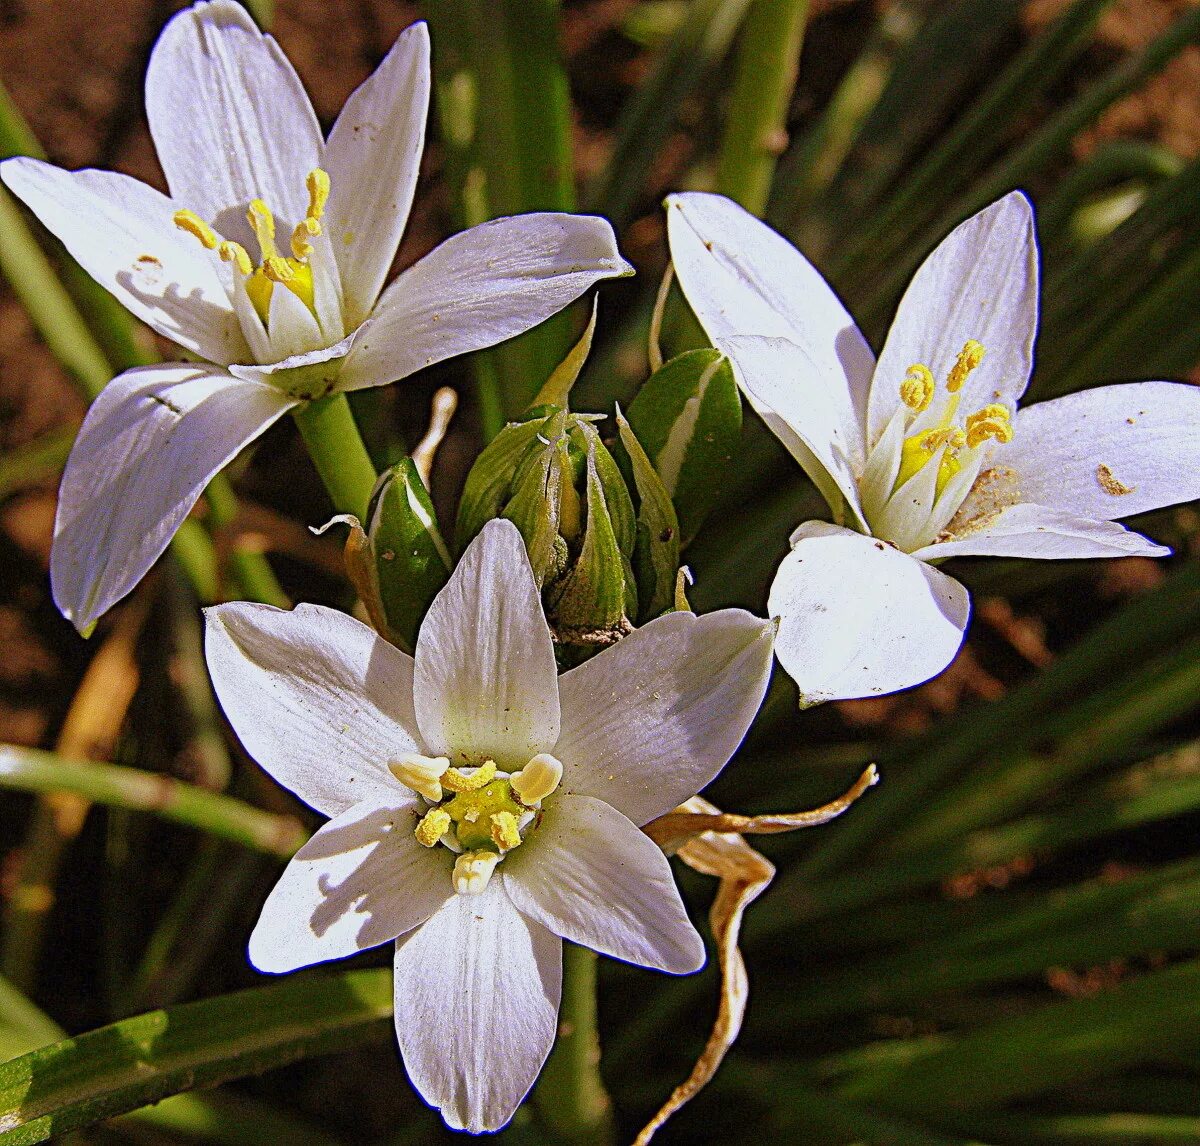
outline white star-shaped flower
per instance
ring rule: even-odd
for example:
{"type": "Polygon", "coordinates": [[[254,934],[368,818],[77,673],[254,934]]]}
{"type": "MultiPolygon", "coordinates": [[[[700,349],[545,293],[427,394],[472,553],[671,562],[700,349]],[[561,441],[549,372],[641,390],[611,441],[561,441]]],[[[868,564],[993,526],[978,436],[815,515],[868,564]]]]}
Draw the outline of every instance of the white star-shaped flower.
{"type": "Polygon", "coordinates": [[[250,603],[209,608],[206,655],[220,703],[248,751],[280,782],[331,820],[297,853],[267,901],[250,941],[250,960],[263,971],[283,972],[395,940],[395,1024],[401,1053],[413,1084],[452,1127],[484,1132],[506,1124],[537,1076],[553,1042],[561,991],[561,936],[630,962],[680,974],[699,969],[704,946],[685,913],[664,854],[637,827],[677,806],[711,781],[739,745],[763,698],[770,670],[773,626],[741,610],[665,615],[558,678],[552,641],[520,534],[510,522],[493,519],[471,545],[424,620],[412,658],[345,614],[311,604],[288,612],[250,603]]]}
{"type": "Polygon", "coordinates": [[[452,237],[381,290],[407,221],[418,174],[430,93],[429,40],[423,22],[407,28],[372,76],[350,96],[326,141],[297,75],[276,44],[231,0],[195,4],[171,20],[154,46],[146,78],[147,118],[171,196],[121,174],[94,170],[68,172],[25,157],[3,163],[0,174],[87,271],[135,315],[200,361],[168,363],[127,371],[109,385],[90,409],[63,476],[51,566],[54,600],[83,629],[134,587],[164,549],[208,481],[284,413],[311,398],[390,383],[440,360],[498,343],[540,323],[605,277],[633,273],[618,252],[611,226],[602,218],[546,213],[498,219],[452,237]]]}
{"type": "Polygon", "coordinates": [[[1200,387],[1159,380],[1101,387],[1016,410],[1031,374],[1038,312],[1038,261],[1031,205],[1015,191],[964,222],[945,239],[917,271],[902,300],[878,362],[855,323],[819,272],[787,241],[727,198],[704,193],[674,195],[667,202],[671,252],[682,288],[713,343],[726,353],[751,404],[818,486],[843,526],[811,521],[797,528],[770,590],[769,612],[782,619],[776,653],[808,702],[891,692],[926,680],[949,664],[961,642],[970,611],[967,590],[931,564],[961,554],[1070,559],[1170,552],[1111,520],[1200,496],[1200,387]]]}

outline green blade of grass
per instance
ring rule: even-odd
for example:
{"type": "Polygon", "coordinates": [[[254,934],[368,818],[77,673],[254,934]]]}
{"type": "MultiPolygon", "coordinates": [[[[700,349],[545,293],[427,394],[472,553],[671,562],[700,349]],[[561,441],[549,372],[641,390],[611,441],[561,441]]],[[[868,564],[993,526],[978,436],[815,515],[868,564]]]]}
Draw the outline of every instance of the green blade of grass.
{"type": "Polygon", "coordinates": [[[874,1102],[887,1109],[919,1115],[928,1112],[988,1109],[1019,1098],[1042,1094],[1067,1084],[1125,1070],[1136,1064],[1164,1061],[1172,1049],[1193,1046],[1200,1037],[1200,961],[1192,961],[1136,978],[1113,990],[1090,997],[1052,1003],[1015,1018],[1004,1019],[934,1045],[923,1056],[896,1066],[867,1071],[841,1085],[840,1091],[855,1100],[874,1102]]]}
{"type": "Polygon", "coordinates": [[[277,984],[140,1015],[33,1051],[0,1065],[0,1142],[7,1146],[26,1146],[136,1109],[193,1088],[211,1086],[308,1057],[387,1037],[392,1009],[391,971],[385,969],[293,978],[277,984]]]}
{"type": "Polygon", "coordinates": [[[0,787],[39,793],[65,791],[115,807],[151,812],[161,817],[281,858],[289,858],[308,836],[293,817],[264,812],[231,797],[191,785],[168,776],[118,765],[69,760],[47,751],[0,744],[0,787]]]}
{"type": "MultiPolygon", "coordinates": [[[[572,211],[575,207],[570,98],[558,41],[558,0],[431,0],[427,9],[433,35],[439,114],[460,221],[471,226],[496,217],[538,210],[572,211]]],[[[562,313],[511,341],[475,356],[485,441],[492,439],[507,419],[521,412],[570,347],[570,317],[562,313]]]]}

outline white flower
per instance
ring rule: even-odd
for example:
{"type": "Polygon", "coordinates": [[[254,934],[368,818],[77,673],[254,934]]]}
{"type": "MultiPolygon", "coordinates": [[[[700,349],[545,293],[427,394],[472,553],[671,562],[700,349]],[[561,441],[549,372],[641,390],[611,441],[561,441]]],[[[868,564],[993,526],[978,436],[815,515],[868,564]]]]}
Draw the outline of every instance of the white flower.
{"type": "Polygon", "coordinates": [[[769,677],[773,626],[740,610],[668,614],[561,677],[522,539],[512,523],[493,519],[471,545],[427,614],[411,658],[347,615],[314,605],[286,612],[262,605],[230,604],[208,610],[207,659],[221,705],[248,750],[277,780],[331,819],[297,854],[268,899],[250,941],[250,958],[259,969],[279,973],[395,940],[395,1024],[401,1052],[413,1084],[455,1129],[494,1130],[506,1123],[535,1079],[554,1038],[561,981],[561,936],[621,959],[675,973],[694,972],[704,961],[703,943],[686,916],[664,854],[637,828],[704,788],[734,752],[758,709],[769,677]]]}
{"type": "Polygon", "coordinates": [[[815,268],[783,238],[725,197],[684,193],[667,199],[671,253],[684,292],[712,341],[728,355],[747,398],[820,489],[842,526],[810,521],[799,527],[771,588],[768,611],[782,619],[776,653],[809,702],[896,691],[936,675],[954,657],[969,616],[966,588],[930,564],[964,553],[1065,559],[1170,552],[1111,520],[1200,496],[1200,387],[1156,381],[1102,387],[1016,410],[1031,374],[1038,302],[1038,264],[1031,205],[1021,193],[1011,193],[954,229],[921,266],[904,295],[878,363],[852,318],[815,268]]]}
{"type": "Polygon", "coordinates": [[[124,175],[94,170],[67,172],[25,157],[3,163],[2,177],[90,274],[140,319],[202,362],[170,363],[126,371],[92,405],[64,474],[51,567],[54,600],[83,629],[134,587],[163,550],[211,477],[283,414],[308,399],[392,382],[440,360],[497,343],[542,322],[604,277],[630,273],[605,219],[536,213],[496,220],[450,238],[381,292],[413,202],[429,101],[429,41],[423,22],[406,29],[374,74],[351,95],[326,141],[297,75],[272,38],[261,34],[245,11],[230,0],[195,4],[168,23],[153,50],[146,78],[147,115],[171,197],[124,175]]]}

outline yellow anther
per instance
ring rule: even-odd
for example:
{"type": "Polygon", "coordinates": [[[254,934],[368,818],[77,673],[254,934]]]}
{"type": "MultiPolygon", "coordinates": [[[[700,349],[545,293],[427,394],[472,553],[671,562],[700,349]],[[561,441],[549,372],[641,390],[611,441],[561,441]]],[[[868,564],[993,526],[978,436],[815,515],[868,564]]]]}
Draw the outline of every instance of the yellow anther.
{"type": "Polygon", "coordinates": [[[206,249],[213,250],[217,249],[221,242],[220,238],[212,228],[192,210],[182,209],[175,212],[173,218],[174,223],[177,227],[194,236],[206,249]]]}
{"type": "Polygon", "coordinates": [[[490,815],[491,828],[490,832],[493,843],[502,851],[506,851],[516,847],[522,842],[517,819],[511,812],[501,811],[490,815]]]}
{"type": "Polygon", "coordinates": [[[291,239],[291,249],[295,260],[306,260],[311,254],[313,250],[311,239],[321,234],[322,230],[321,224],[314,218],[307,217],[294,228],[291,239]]]}
{"type": "Polygon", "coordinates": [[[450,765],[446,757],[431,758],[416,754],[411,754],[388,763],[388,769],[399,782],[434,803],[441,802],[443,794],[440,779],[450,765]]]}
{"type": "Polygon", "coordinates": [[[1011,441],[1013,436],[1010,413],[1005,406],[998,404],[989,404],[966,418],[966,444],[973,449],[989,439],[993,439],[1002,444],[1011,441]]]}
{"type": "Polygon", "coordinates": [[[948,446],[950,451],[961,449],[966,439],[962,430],[955,427],[933,429],[920,439],[920,446],[930,458],[940,448],[944,445],[948,446]]]}
{"type": "Polygon", "coordinates": [[[968,376],[981,362],[985,352],[983,345],[976,340],[968,340],[960,351],[956,361],[950,372],[947,383],[947,388],[952,394],[960,390],[968,376]]]}
{"type": "Polygon", "coordinates": [[[487,851],[475,851],[461,854],[455,862],[452,879],[455,892],[464,895],[479,895],[486,889],[492,874],[501,857],[498,853],[487,851]]]}
{"type": "Polygon", "coordinates": [[[915,412],[921,412],[927,409],[931,403],[936,388],[934,378],[929,368],[922,364],[918,363],[910,366],[906,376],[900,386],[900,396],[904,404],[915,412]]]}
{"type": "Polygon", "coordinates": [[[259,244],[263,265],[279,255],[275,244],[275,223],[273,215],[267,204],[261,199],[256,198],[250,202],[247,213],[247,221],[254,231],[259,244]]]}
{"type": "Polygon", "coordinates": [[[529,806],[535,806],[556,790],[563,776],[563,766],[555,757],[547,753],[540,753],[531,759],[522,770],[511,777],[510,786],[521,802],[529,806]]]}
{"type": "Polygon", "coordinates": [[[220,258],[224,261],[232,263],[242,275],[249,276],[255,268],[245,248],[236,242],[228,241],[222,241],[219,246],[218,251],[220,258]]]}
{"type": "Polygon", "coordinates": [[[309,197],[309,203],[307,213],[307,218],[315,222],[323,217],[330,193],[331,183],[328,173],[318,168],[310,172],[306,178],[306,187],[309,197]]]}
{"type": "Polygon", "coordinates": [[[273,282],[287,283],[296,277],[296,270],[288,259],[277,255],[273,255],[266,258],[262,266],[262,271],[266,278],[273,282]]]}
{"type": "Polygon", "coordinates": [[[449,768],[441,778],[442,785],[451,792],[460,793],[475,791],[484,787],[495,777],[497,769],[496,762],[488,760],[471,774],[467,774],[457,768],[449,768]]]}
{"type": "Polygon", "coordinates": [[[451,826],[451,817],[443,808],[433,808],[419,822],[414,833],[418,842],[427,848],[431,848],[438,844],[442,837],[451,826]]]}

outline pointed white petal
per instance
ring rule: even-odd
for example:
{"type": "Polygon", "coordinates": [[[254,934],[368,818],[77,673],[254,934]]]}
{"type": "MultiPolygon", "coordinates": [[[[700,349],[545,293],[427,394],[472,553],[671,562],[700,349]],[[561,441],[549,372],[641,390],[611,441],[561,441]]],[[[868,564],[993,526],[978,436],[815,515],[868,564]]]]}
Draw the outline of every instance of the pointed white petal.
{"type": "Polygon", "coordinates": [[[262,198],[276,215],[279,236],[285,239],[307,209],[306,174],[322,165],[324,148],[319,125],[296,73],[272,37],[263,35],[242,6],[229,0],[214,0],[187,8],[166,25],[153,50],[146,75],[146,109],[157,152],[174,200],[195,211],[225,237],[244,244],[253,256],[258,248],[244,215],[251,198],[262,198]]]}
{"type": "Polygon", "coordinates": [[[927,415],[933,422],[945,393],[944,382],[965,342],[975,340],[983,344],[986,354],[960,390],[960,409],[965,415],[991,402],[1004,402],[1011,407],[1024,391],[1031,373],[1038,304],[1038,261],[1032,208],[1023,194],[1014,191],[961,224],[926,259],[907,288],[877,365],[869,403],[869,442],[878,439],[899,403],[899,387],[911,365],[926,364],[938,382],[938,395],[927,415]]]}
{"type": "Polygon", "coordinates": [[[356,804],[372,801],[388,806],[404,791],[386,768],[389,760],[421,750],[412,705],[413,659],[379,638],[369,627],[334,609],[306,604],[289,611],[252,603],[234,603],[206,609],[206,655],[215,690],[229,721],[249,754],[281,784],[325,815],[336,816],[356,804]]]}
{"type": "Polygon", "coordinates": [[[322,335],[315,316],[293,292],[282,285],[276,284],[272,289],[269,309],[268,332],[270,344],[270,362],[276,362],[324,350],[322,335]]]}
{"type": "Polygon", "coordinates": [[[1016,413],[1013,442],[996,450],[994,461],[1015,471],[1021,499],[1091,518],[1120,518],[1200,497],[1200,387],[1182,383],[1151,381],[1100,387],[1031,406],[1016,413]]]}
{"type": "Polygon", "coordinates": [[[554,753],[564,765],[563,791],[601,798],[638,825],[668,811],[706,786],[734,753],[754,718],[766,689],[771,667],[773,625],[739,609],[727,609],[700,616],[680,611],[658,618],[559,678],[563,727],[554,753]]]}
{"type": "Polygon", "coordinates": [[[63,244],[83,268],[135,315],[165,337],[211,361],[228,364],[246,356],[246,343],[219,274],[214,256],[172,223],[177,205],[156,190],[125,175],[95,170],[68,172],[23,156],[0,164],[4,182],[63,244]]]}
{"type": "Polygon", "coordinates": [[[416,647],[415,704],[418,723],[431,755],[444,755],[456,762],[479,763],[490,757],[503,769],[520,768],[539,752],[552,751],[559,734],[559,696],[553,645],[521,534],[510,521],[491,520],[463,554],[450,580],[435,598],[421,626],[416,647]]]}
{"type": "Polygon", "coordinates": [[[633,273],[619,253],[610,223],[602,218],[551,213],[537,213],[493,220],[451,237],[405,272],[389,286],[375,307],[370,335],[361,339],[347,363],[342,384],[347,390],[386,384],[447,358],[494,345],[540,324],[604,278],[633,273]]]}
{"type": "Polygon", "coordinates": [[[282,973],[377,946],[419,926],[454,895],[450,875],[453,857],[445,848],[422,848],[412,833],[417,820],[416,804],[397,789],[391,804],[359,803],[321,827],[290,862],[265,903],[249,942],[250,961],[262,972],[282,973]]]}
{"type": "Polygon", "coordinates": [[[868,392],[875,356],[848,312],[824,278],[789,242],[728,198],[703,192],[669,195],[666,204],[671,255],[684,293],[714,344],[724,350],[726,338],[747,335],[786,338],[804,348],[839,415],[845,438],[860,452],[868,392]]]}
{"type": "Polygon", "coordinates": [[[167,545],[211,478],[295,403],[268,386],[239,380],[216,368],[175,363],[133,369],[113,380],[92,404],[71,452],[60,488],[51,563],[52,591],[59,608],[80,630],[87,627],[136,586],[167,545]]]}
{"type": "Polygon", "coordinates": [[[781,620],[775,648],[781,664],[799,686],[803,703],[879,695],[911,687],[937,674],[951,662],[961,643],[969,614],[969,598],[962,584],[879,540],[820,522],[809,522],[793,533],[793,549],[780,565],[770,591],[768,611],[781,620]]]}
{"type": "Polygon", "coordinates": [[[912,554],[920,560],[938,560],[961,555],[984,555],[1057,559],[1108,557],[1136,555],[1157,557],[1169,555],[1171,550],[1113,522],[1086,518],[1063,510],[1030,503],[1023,503],[1008,508],[974,528],[945,542],[930,545],[912,554]]]}
{"type": "Polygon", "coordinates": [[[946,447],[942,446],[928,462],[891,495],[881,513],[871,522],[874,536],[888,541],[905,552],[910,552],[935,535],[927,529],[936,500],[939,471],[946,447]]]}
{"type": "Polygon", "coordinates": [[[395,960],[395,1024],[401,1055],[412,1083],[429,1104],[439,1109],[448,1127],[478,1133],[497,1130],[508,1122],[537,1077],[553,1043],[561,991],[561,939],[517,911],[506,893],[504,876],[498,871],[481,895],[456,895],[422,926],[397,941],[395,960]]]}
{"type": "Polygon", "coordinates": [[[783,338],[744,336],[725,339],[721,347],[731,360],[738,380],[754,408],[793,456],[800,462],[831,505],[843,502],[864,526],[855,474],[863,469],[864,459],[860,431],[853,421],[847,429],[826,380],[803,347],[783,338]]]}
{"type": "Polygon", "coordinates": [[[399,244],[413,200],[423,146],[430,91],[429,35],[425,23],[417,22],[404,31],[374,73],[350,96],[332,129],[327,146],[327,163],[332,185],[326,223],[341,272],[348,327],[356,326],[366,317],[379,294],[399,244]]]}
{"type": "Polygon", "coordinates": [[[687,916],[664,852],[626,818],[601,799],[563,794],[547,803],[541,822],[528,841],[505,858],[505,885],[513,902],[523,914],[567,939],[628,962],[677,974],[696,972],[705,962],[704,942],[687,916]]]}

